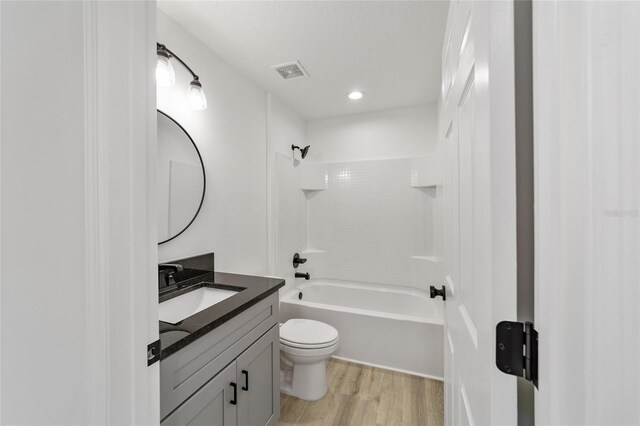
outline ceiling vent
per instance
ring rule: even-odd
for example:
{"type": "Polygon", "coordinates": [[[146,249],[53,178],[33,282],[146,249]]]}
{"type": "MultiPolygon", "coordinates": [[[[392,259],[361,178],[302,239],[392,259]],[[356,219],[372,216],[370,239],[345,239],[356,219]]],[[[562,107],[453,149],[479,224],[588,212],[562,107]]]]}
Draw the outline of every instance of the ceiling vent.
{"type": "Polygon", "coordinates": [[[308,73],[298,61],[297,61],[277,65],[270,67],[273,69],[284,79],[286,80],[305,77],[309,77],[308,73]]]}

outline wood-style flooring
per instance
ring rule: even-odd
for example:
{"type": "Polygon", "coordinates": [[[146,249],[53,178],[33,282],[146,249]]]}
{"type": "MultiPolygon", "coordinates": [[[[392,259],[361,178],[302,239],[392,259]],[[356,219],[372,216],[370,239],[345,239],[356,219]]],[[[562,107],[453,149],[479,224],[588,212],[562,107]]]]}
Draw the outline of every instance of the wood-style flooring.
{"type": "Polygon", "coordinates": [[[279,426],[308,425],[319,426],[356,425],[360,426],[387,425],[443,425],[443,383],[439,381],[352,363],[331,358],[327,368],[329,390],[323,399],[316,401],[307,401],[281,394],[281,409],[279,426]]]}

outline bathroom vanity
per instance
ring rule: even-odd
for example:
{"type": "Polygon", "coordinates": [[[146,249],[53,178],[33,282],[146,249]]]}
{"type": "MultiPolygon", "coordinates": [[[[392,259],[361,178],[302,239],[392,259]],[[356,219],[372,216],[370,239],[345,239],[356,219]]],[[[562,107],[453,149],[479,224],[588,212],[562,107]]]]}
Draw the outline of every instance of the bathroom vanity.
{"type": "MultiPolygon", "coordinates": [[[[160,321],[161,350],[160,367],[161,425],[205,424],[228,425],[276,425],[279,414],[279,368],[278,289],[284,286],[284,280],[213,272],[209,271],[200,276],[189,278],[183,287],[178,280],[178,286],[160,292],[160,316],[174,320],[180,317],[180,309],[186,309],[182,315],[190,315],[175,323],[160,321]],[[176,305],[163,310],[166,301],[176,305]],[[212,299],[215,303],[203,309],[212,299]]],[[[192,269],[185,267],[185,272],[192,269]]]]}

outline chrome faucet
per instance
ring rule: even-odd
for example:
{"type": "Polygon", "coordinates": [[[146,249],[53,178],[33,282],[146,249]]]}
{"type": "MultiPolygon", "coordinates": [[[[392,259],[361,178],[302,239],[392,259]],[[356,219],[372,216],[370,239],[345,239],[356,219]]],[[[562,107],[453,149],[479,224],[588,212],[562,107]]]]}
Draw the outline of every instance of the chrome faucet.
{"type": "Polygon", "coordinates": [[[182,272],[184,269],[182,265],[178,264],[159,264],[158,266],[159,270],[165,271],[165,280],[166,286],[176,285],[174,274],[178,272],[182,272]]]}

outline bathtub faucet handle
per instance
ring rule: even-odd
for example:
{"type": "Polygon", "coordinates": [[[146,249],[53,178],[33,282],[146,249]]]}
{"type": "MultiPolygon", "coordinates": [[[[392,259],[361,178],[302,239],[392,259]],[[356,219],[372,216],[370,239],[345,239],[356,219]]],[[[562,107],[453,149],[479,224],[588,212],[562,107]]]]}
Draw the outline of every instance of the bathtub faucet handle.
{"type": "Polygon", "coordinates": [[[293,267],[296,268],[301,264],[303,264],[307,262],[307,259],[305,258],[301,258],[299,254],[300,253],[295,253],[293,259],[293,267]]]}
{"type": "Polygon", "coordinates": [[[434,299],[439,296],[442,297],[442,301],[446,301],[446,287],[443,285],[441,289],[436,289],[434,285],[430,286],[430,298],[434,299]]]}

